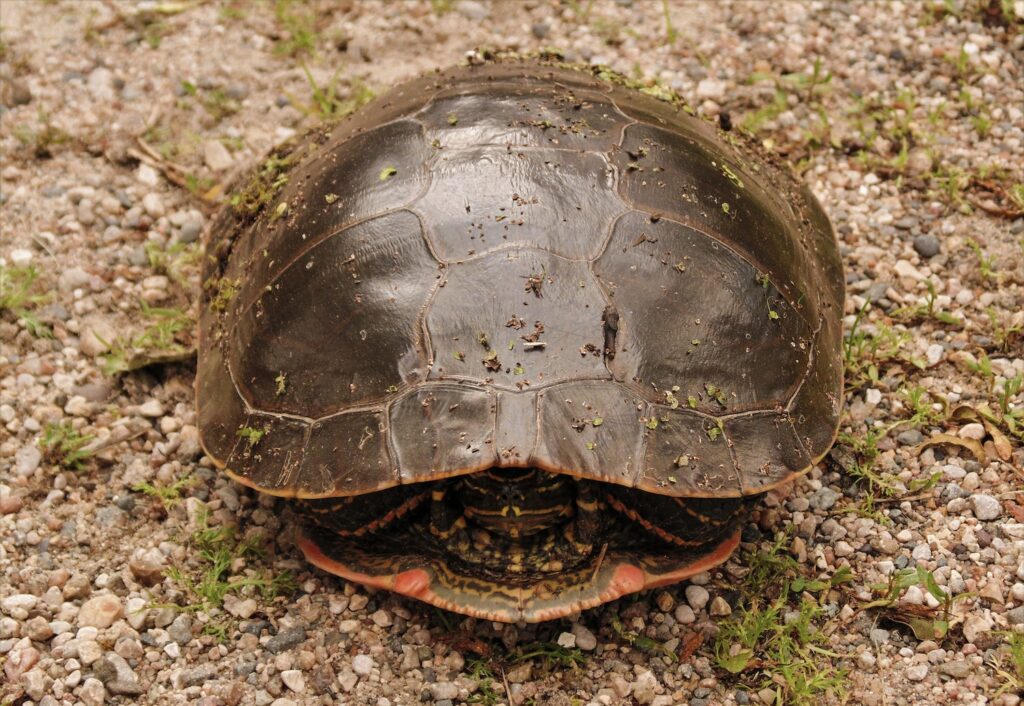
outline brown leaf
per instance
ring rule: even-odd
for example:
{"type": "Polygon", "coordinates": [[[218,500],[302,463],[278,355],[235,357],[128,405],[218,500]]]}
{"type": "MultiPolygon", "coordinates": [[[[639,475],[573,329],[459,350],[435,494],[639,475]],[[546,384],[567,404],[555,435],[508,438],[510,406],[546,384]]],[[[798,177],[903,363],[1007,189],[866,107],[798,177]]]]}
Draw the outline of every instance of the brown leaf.
{"type": "Polygon", "coordinates": [[[915,452],[919,454],[931,446],[947,444],[957,446],[965,449],[971,452],[971,453],[979,463],[986,463],[987,459],[983,446],[977,440],[961,438],[952,434],[941,433],[930,437],[916,447],[915,452]]]}
{"type": "Polygon", "coordinates": [[[986,430],[991,437],[998,457],[1003,461],[1009,461],[1012,454],[1012,447],[1009,440],[996,425],[984,418],[982,422],[986,430]]]}
{"type": "Polygon", "coordinates": [[[1019,522],[1024,522],[1024,507],[1013,502],[1007,502],[1004,506],[1007,511],[1019,522]]]}
{"type": "Polygon", "coordinates": [[[688,662],[695,652],[702,644],[704,640],[704,635],[699,632],[691,632],[684,638],[681,649],[678,654],[679,660],[682,663],[688,662]]]}

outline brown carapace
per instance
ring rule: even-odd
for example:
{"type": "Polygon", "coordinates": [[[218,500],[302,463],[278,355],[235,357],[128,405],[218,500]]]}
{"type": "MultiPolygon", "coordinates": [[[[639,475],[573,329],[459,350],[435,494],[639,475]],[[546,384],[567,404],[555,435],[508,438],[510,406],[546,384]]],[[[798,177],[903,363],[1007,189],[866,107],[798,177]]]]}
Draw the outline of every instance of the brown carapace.
{"type": "Polygon", "coordinates": [[[790,173],[745,139],[688,114],[678,103],[646,95],[610,73],[535,59],[503,58],[431,74],[396,88],[336,126],[283,146],[256,169],[215,222],[206,250],[197,387],[200,430],[206,453],[241,483],[288,500],[299,525],[297,543],[312,563],[348,579],[405,594],[454,611],[503,622],[551,619],[707,570],[731,555],[753,499],[810,468],[832,444],[840,410],[842,271],[834,233],[818,202],[790,173]]]}

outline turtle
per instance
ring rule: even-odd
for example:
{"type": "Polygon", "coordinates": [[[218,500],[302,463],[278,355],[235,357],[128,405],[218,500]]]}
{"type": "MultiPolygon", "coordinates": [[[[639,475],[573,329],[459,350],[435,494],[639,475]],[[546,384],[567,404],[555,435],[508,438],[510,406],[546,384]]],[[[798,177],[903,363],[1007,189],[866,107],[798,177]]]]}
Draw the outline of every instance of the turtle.
{"type": "Polygon", "coordinates": [[[835,233],[819,202],[780,160],[745,135],[697,115],[677,98],[599,67],[570,65],[552,56],[488,56],[404,82],[339,122],[282,144],[240,182],[210,228],[204,258],[196,387],[200,438],[206,455],[235,481],[280,499],[295,528],[295,543],[309,562],[331,574],[477,618],[502,622],[542,622],[576,613],[631,593],[677,582],[724,562],[735,550],[760,496],[811,469],[826,454],[836,435],[842,392],[841,325],[844,279],[835,233]]]}

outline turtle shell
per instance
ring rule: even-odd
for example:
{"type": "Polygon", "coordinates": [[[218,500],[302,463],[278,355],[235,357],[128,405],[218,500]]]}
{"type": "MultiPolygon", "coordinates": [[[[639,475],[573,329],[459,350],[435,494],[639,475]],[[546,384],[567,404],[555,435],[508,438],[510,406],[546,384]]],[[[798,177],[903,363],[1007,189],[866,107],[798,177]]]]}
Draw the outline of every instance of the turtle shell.
{"type": "Polygon", "coordinates": [[[613,74],[536,60],[502,60],[437,72],[399,86],[338,125],[279,148],[239,188],[212,229],[205,264],[197,386],[200,434],[207,453],[241,482],[269,494],[305,499],[345,498],[497,468],[533,468],[675,498],[737,498],[759,494],[809,469],[829,449],[837,429],[842,385],[841,336],[842,270],[834,233],[818,202],[792,174],[746,139],[689,114],[681,105],[634,90],[613,74]]]}

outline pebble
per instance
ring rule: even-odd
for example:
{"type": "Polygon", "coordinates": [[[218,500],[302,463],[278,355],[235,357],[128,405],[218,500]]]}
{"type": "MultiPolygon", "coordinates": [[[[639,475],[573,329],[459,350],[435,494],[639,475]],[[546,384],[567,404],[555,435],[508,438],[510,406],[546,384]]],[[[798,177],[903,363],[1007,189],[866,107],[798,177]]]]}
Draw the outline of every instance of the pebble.
{"type": "Polygon", "coordinates": [[[280,675],[282,682],[291,690],[296,693],[300,694],[305,691],[305,682],[303,674],[301,670],[292,669],[282,671],[280,675]]]}
{"type": "Polygon", "coordinates": [[[90,599],[81,606],[78,615],[78,624],[82,626],[89,626],[101,629],[107,628],[123,615],[123,606],[121,600],[117,595],[105,594],[90,599]]]}
{"type": "Polygon", "coordinates": [[[676,609],[674,614],[675,620],[681,624],[690,624],[696,621],[696,617],[693,608],[689,605],[685,604],[681,604],[676,607],[676,609]]]}
{"type": "Polygon", "coordinates": [[[816,510],[827,510],[833,507],[840,496],[840,494],[828,487],[824,486],[813,493],[809,498],[810,506],[816,510]]]}
{"type": "Polygon", "coordinates": [[[371,620],[377,625],[381,627],[388,627],[393,624],[393,620],[391,616],[387,611],[381,609],[374,612],[371,616],[371,620]]]}
{"type": "Polygon", "coordinates": [[[643,670],[632,683],[632,695],[638,704],[644,705],[653,703],[659,685],[657,679],[650,670],[643,670]]]}
{"type": "Polygon", "coordinates": [[[719,617],[731,615],[732,610],[728,602],[720,596],[716,596],[711,602],[710,613],[711,616],[719,617]]]}
{"type": "Polygon", "coordinates": [[[102,706],[106,698],[106,689],[100,680],[90,677],[85,680],[77,695],[86,706],[102,706]]]}
{"type": "Polygon", "coordinates": [[[706,606],[710,598],[708,591],[701,586],[691,584],[685,588],[685,595],[688,602],[694,611],[700,611],[706,606]]]}
{"type": "Polygon", "coordinates": [[[224,600],[224,609],[230,614],[241,619],[249,619],[258,609],[258,604],[256,600],[251,598],[242,599],[230,593],[224,600]]]}
{"type": "Polygon", "coordinates": [[[373,658],[367,655],[360,654],[352,658],[352,669],[358,676],[368,676],[376,666],[373,658]]]}
{"type": "Polygon", "coordinates": [[[940,245],[939,241],[935,236],[928,234],[917,235],[913,240],[913,248],[922,258],[932,258],[940,252],[940,245]]]}
{"type": "Polygon", "coordinates": [[[166,209],[162,198],[159,193],[153,192],[149,192],[142,198],[142,206],[144,211],[151,217],[155,219],[165,215],[166,209]]]}
{"type": "Polygon", "coordinates": [[[455,5],[456,11],[468,19],[475,21],[481,21],[487,19],[490,14],[490,8],[486,5],[476,0],[459,0],[455,5]]]}
{"type": "Polygon", "coordinates": [[[155,399],[148,400],[138,407],[138,412],[141,416],[149,418],[158,418],[164,416],[164,408],[160,401],[155,399]]]}
{"type": "Polygon", "coordinates": [[[976,440],[980,441],[984,439],[986,435],[986,431],[983,425],[979,423],[969,423],[960,428],[957,434],[960,438],[976,440]]]}
{"type": "Polygon", "coordinates": [[[301,626],[296,626],[282,630],[276,635],[269,639],[265,646],[267,650],[274,654],[278,654],[286,651],[300,644],[306,640],[307,636],[307,632],[305,628],[301,626]]]}
{"type": "Polygon", "coordinates": [[[429,689],[431,694],[435,700],[453,700],[457,698],[459,693],[459,689],[457,685],[451,682],[445,681],[430,684],[429,689]]]}
{"type": "Polygon", "coordinates": [[[929,668],[927,664],[921,663],[923,664],[916,664],[911,666],[906,669],[905,674],[908,680],[913,681],[922,681],[927,677],[929,668]]]}
{"type": "Polygon", "coordinates": [[[0,601],[0,608],[6,614],[16,619],[21,620],[27,619],[29,614],[36,606],[38,599],[35,595],[27,594],[15,594],[5,598],[0,601]]]}
{"type": "Polygon", "coordinates": [[[971,507],[976,518],[983,521],[989,521],[997,519],[1002,513],[1002,507],[1000,501],[991,495],[985,494],[973,494],[970,499],[971,507]]]}
{"type": "Polygon", "coordinates": [[[221,141],[217,140],[208,140],[203,143],[203,155],[204,161],[210,169],[217,172],[226,170],[233,166],[234,160],[230,153],[221,141]]]}
{"type": "Polygon", "coordinates": [[[597,639],[593,632],[585,626],[579,623],[574,623],[571,628],[572,633],[575,638],[575,646],[584,651],[593,651],[597,646],[597,639]]]}

